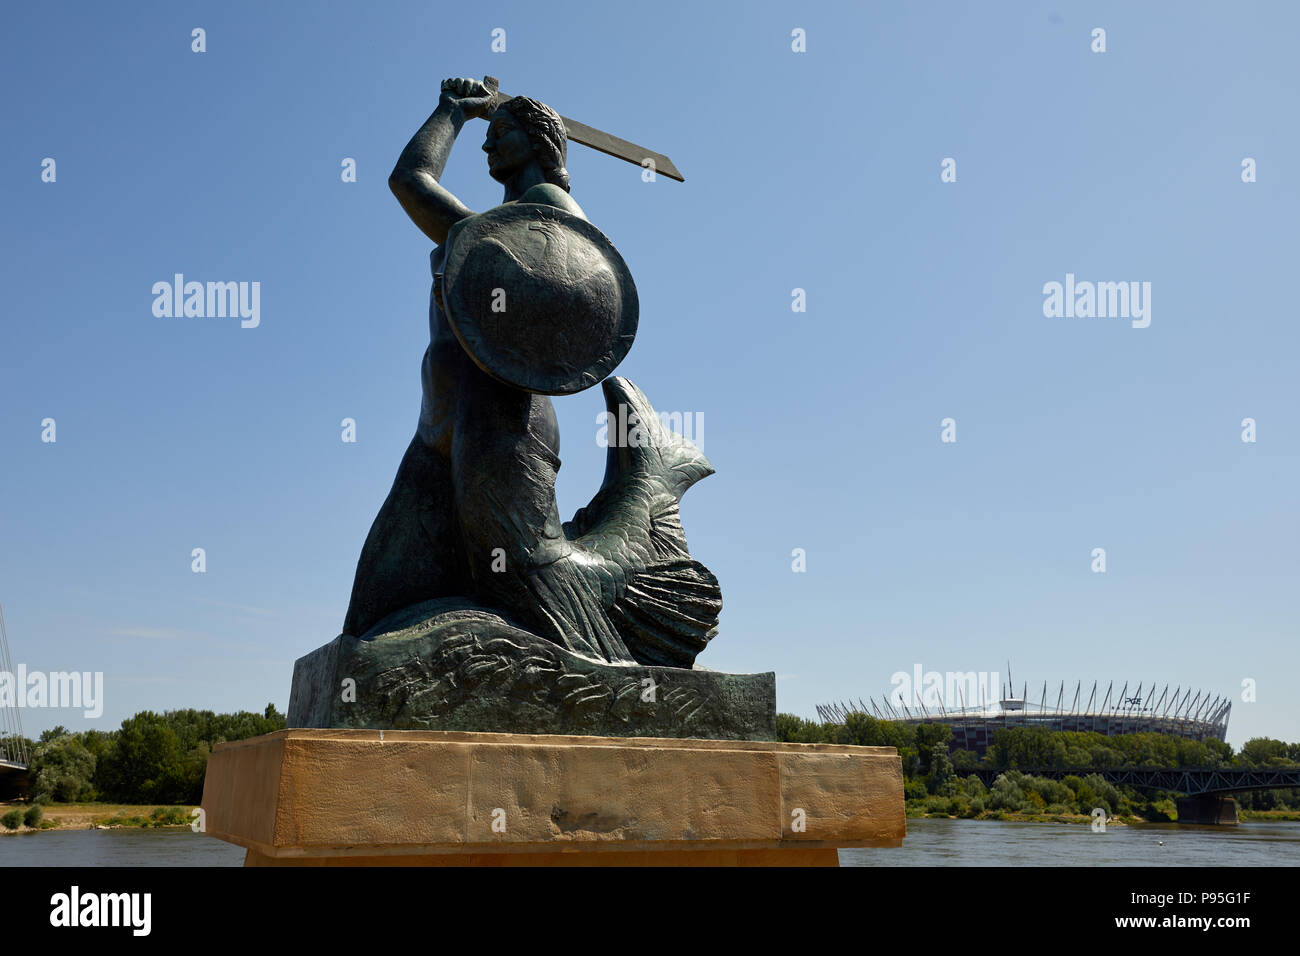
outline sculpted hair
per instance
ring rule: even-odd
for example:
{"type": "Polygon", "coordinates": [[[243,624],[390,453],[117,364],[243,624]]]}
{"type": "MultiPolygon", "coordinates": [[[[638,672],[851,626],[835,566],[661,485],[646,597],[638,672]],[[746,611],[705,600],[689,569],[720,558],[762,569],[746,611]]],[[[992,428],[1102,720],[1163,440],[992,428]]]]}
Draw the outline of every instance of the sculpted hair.
{"type": "Polygon", "coordinates": [[[536,150],[538,161],[548,182],[561,187],[568,193],[570,187],[570,178],[565,166],[567,151],[567,135],[563,122],[557,113],[541,102],[522,96],[516,96],[501,104],[521,125],[536,150]]]}

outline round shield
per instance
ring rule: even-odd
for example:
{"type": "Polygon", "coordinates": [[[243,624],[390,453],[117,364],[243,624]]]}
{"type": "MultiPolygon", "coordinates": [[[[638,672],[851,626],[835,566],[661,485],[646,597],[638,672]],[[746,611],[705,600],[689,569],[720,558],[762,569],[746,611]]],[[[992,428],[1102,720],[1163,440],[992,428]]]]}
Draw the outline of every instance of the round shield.
{"type": "Polygon", "coordinates": [[[552,395],[575,393],[600,382],[616,368],[633,344],[638,321],[638,300],[632,277],[621,256],[601,231],[584,219],[549,204],[510,203],[460,221],[450,231],[441,289],[447,318],[460,343],[478,366],[499,381],[531,392],[552,395]]]}

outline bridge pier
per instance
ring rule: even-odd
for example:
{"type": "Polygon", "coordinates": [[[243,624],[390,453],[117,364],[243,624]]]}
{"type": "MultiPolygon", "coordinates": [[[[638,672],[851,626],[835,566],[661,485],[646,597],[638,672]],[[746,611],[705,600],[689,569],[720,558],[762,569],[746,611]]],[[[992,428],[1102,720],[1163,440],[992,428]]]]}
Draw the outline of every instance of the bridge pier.
{"type": "Polygon", "coordinates": [[[1210,825],[1234,825],[1238,824],[1237,806],[1235,801],[1231,796],[1215,794],[1200,794],[1200,795],[1177,797],[1176,804],[1178,823],[1210,825]]]}
{"type": "Polygon", "coordinates": [[[0,760],[0,800],[7,800],[26,797],[29,787],[29,773],[26,767],[0,760]]]}

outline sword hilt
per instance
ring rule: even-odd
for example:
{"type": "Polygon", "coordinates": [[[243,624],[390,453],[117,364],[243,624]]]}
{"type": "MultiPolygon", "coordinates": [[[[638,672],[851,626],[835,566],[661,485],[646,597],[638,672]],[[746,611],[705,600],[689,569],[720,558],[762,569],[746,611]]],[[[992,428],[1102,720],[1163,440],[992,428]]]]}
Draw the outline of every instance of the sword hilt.
{"type": "Polygon", "coordinates": [[[489,75],[485,75],[482,80],[483,84],[488,90],[492,99],[488,117],[490,120],[490,115],[504,100],[509,98],[502,95],[499,90],[499,82],[497,78],[489,75]]]}

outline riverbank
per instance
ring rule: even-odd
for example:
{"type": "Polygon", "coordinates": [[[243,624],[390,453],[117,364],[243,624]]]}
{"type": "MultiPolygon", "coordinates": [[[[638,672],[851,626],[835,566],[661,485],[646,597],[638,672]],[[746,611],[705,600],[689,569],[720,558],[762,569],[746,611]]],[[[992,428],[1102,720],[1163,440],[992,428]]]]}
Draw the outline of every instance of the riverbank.
{"type": "MultiPolygon", "coordinates": [[[[15,829],[0,827],[0,835],[38,832],[53,830],[140,828],[169,828],[190,827],[193,821],[193,808],[188,806],[162,806],[151,804],[140,805],[93,803],[77,804],[62,804],[52,803],[41,805],[42,817],[36,828],[23,825],[15,829]]],[[[0,804],[0,816],[14,809],[27,810],[32,804],[14,801],[0,804]]]]}
{"type": "Polygon", "coordinates": [[[1300,821],[1300,811],[1294,810],[1248,810],[1239,808],[1238,813],[1239,820],[1266,821],[1280,821],[1293,822],[1300,821]]]}
{"type": "MultiPolygon", "coordinates": [[[[926,810],[918,800],[917,805],[909,804],[906,809],[907,818],[992,820],[1005,822],[1090,824],[1094,821],[1091,815],[1063,813],[1008,811],[984,811],[977,815],[961,816],[926,810]]],[[[1300,811],[1290,810],[1250,810],[1238,809],[1239,822],[1300,822],[1300,811]]],[[[1122,815],[1106,817],[1106,826],[1122,826],[1149,823],[1177,823],[1176,812],[1167,820],[1150,820],[1136,815],[1122,815]]]]}
{"type": "MultiPolygon", "coordinates": [[[[982,820],[1004,822],[1033,823],[1092,824],[1094,818],[1090,815],[1071,813],[1033,812],[996,810],[990,811],[983,811],[978,814],[962,816],[934,811],[926,811],[923,805],[914,806],[910,805],[906,808],[907,819],[982,820]]],[[[1106,826],[1123,826],[1148,822],[1140,817],[1128,815],[1106,817],[1106,826]]]]}
{"type": "MultiPolygon", "coordinates": [[[[83,804],[48,804],[42,806],[43,815],[38,827],[21,826],[13,830],[0,827],[0,835],[31,833],[49,830],[119,829],[123,828],[154,829],[191,827],[194,807],[174,806],[87,803],[83,804]]],[[[966,819],[1021,823],[1092,824],[1093,816],[1084,814],[987,810],[973,816],[965,817],[925,810],[923,803],[919,801],[906,807],[907,819],[923,818],[947,820],[966,819]]],[[[1239,810],[1240,821],[1273,822],[1300,822],[1300,811],[1286,810],[1239,810]]],[[[1112,816],[1107,819],[1106,826],[1125,826],[1152,822],[1136,816],[1112,816]]],[[[14,808],[25,810],[32,805],[15,801],[0,804],[0,816],[14,808]]]]}

